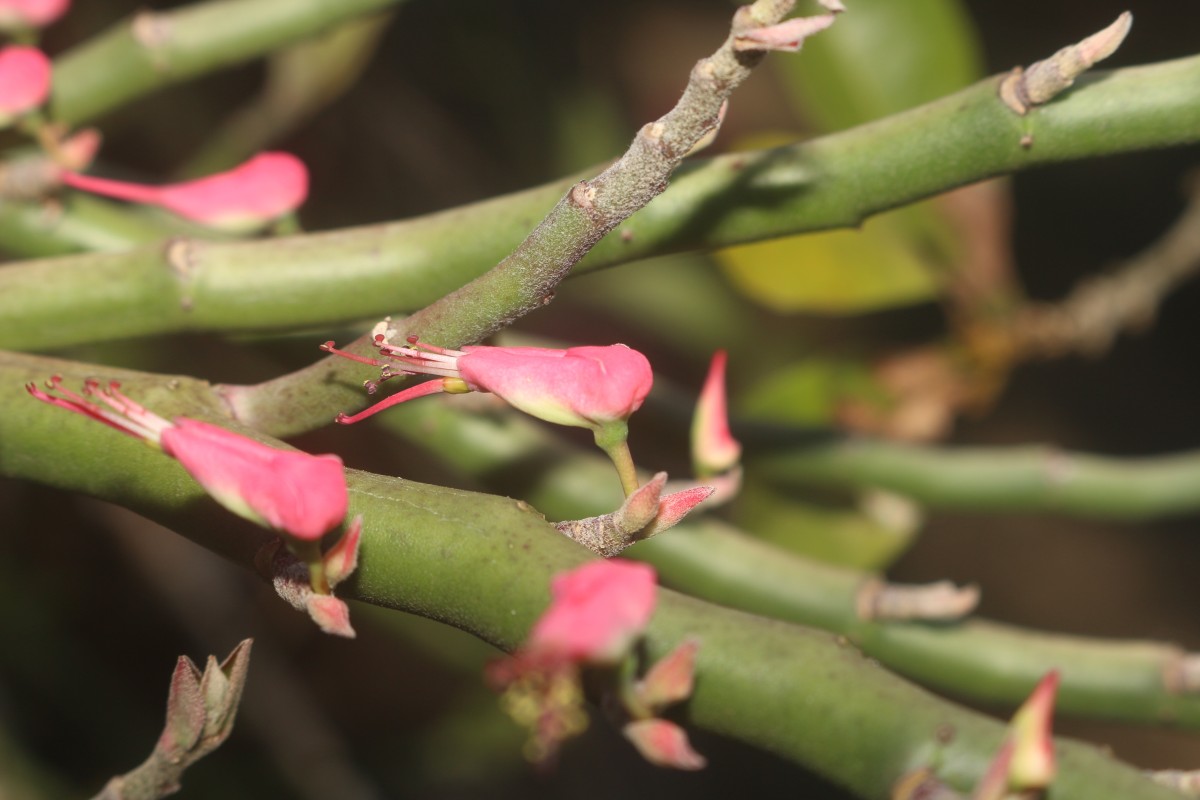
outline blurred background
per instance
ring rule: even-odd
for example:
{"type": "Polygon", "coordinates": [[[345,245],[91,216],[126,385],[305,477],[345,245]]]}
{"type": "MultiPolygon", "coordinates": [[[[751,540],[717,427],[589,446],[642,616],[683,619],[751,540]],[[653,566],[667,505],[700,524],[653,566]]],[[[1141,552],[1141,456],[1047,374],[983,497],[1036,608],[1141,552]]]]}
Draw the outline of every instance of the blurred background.
{"type": "MultiPolygon", "coordinates": [[[[836,233],[638,263],[571,279],[548,308],[520,322],[519,333],[566,341],[627,342],[651,355],[663,400],[632,421],[634,452],[644,466],[686,471],[686,426],[669,401],[696,392],[713,348],[731,349],[730,392],[741,418],[854,430],[901,440],[981,444],[1053,443],[1068,449],[1127,456],[1167,453],[1200,446],[1200,288],[1188,284],[1168,297],[1152,325],[1096,358],[991,357],[977,333],[1025,300],[1060,300],[1082,279],[1118,264],[1159,239],[1183,210],[1200,149],[1191,147],[1040,169],[873,220],[861,234],[836,233]]],[[[129,512],[30,485],[0,480],[0,754],[0,798],[86,796],[145,757],[160,729],[168,679],[177,654],[222,656],[247,635],[256,639],[246,699],[232,740],[187,773],[182,797],[383,798],[844,796],[804,770],[736,743],[694,736],[711,765],[699,774],[670,774],[645,765],[599,716],[552,770],[535,771],[520,758],[522,735],[502,714],[480,675],[491,648],[437,624],[355,604],[356,642],[322,636],[254,577],[129,512]]],[[[693,63],[723,41],[732,5],[721,0],[585,3],[500,0],[452,4],[407,0],[392,13],[339,31],[326,41],[153,94],[97,121],[106,136],[101,171],[153,182],[226,168],[265,146],[295,151],[312,168],[312,195],[300,215],[306,230],[321,230],[408,217],[543,183],[616,157],[639,126],[670,109],[693,63]]],[[[1162,639],[1199,649],[1200,521],[1193,515],[1139,524],[1086,522],[1040,515],[929,514],[917,536],[898,536],[827,506],[754,483],[725,515],[783,547],[917,582],[946,578],[983,587],[980,615],[1034,628],[1087,635],[1162,639]]],[[[858,124],[946,94],[983,76],[1035,61],[1133,11],[1132,35],[1105,66],[1120,67],[1195,54],[1200,6],[1159,0],[969,3],[950,0],[857,0],[833,30],[809,42],[800,56],[773,57],[737,92],[713,153],[779,144],[858,124]]],[[[193,335],[72,348],[70,358],[237,382],[257,382],[313,361],[317,342],[356,335],[349,329],[253,340],[193,335]]],[[[296,444],[316,452],[339,452],[352,467],[484,490],[405,437],[365,425],[307,435],[296,444]]],[[[1059,730],[1111,746],[1119,757],[1147,767],[1200,768],[1200,739],[1191,734],[1062,720],[1059,730]]],[[[179,4],[114,2],[80,5],[47,33],[45,48],[60,54],[138,10],[179,4]]]]}

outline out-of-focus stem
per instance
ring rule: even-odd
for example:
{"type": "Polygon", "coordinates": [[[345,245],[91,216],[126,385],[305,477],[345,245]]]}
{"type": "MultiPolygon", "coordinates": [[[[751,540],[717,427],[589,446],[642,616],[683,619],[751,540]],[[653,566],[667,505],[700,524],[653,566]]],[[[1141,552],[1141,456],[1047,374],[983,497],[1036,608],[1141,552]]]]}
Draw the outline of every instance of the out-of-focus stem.
{"type": "Polygon", "coordinates": [[[1136,520],[1200,510],[1200,451],[1140,458],[1116,458],[1068,452],[1045,446],[992,447],[959,447],[913,445],[831,435],[823,440],[783,444],[776,438],[773,449],[751,447],[747,461],[774,481],[799,485],[837,487],[875,487],[890,490],[932,508],[956,508],[987,512],[1053,512],[1083,517],[1136,520]]]}
{"type": "MultiPolygon", "coordinates": [[[[1059,709],[1078,716],[1200,729],[1200,689],[1191,675],[1194,658],[1176,646],[1155,642],[1086,638],[1026,630],[977,619],[946,625],[862,620],[857,613],[861,592],[874,575],[804,559],[747,535],[717,519],[686,520],[671,531],[631,547],[624,556],[652,562],[666,584],[718,604],[820,628],[845,636],[866,654],[928,686],[980,701],[1016,707],[1048,669],[1057,668],[1063,673],[1059,709]]],[[[518,494],[554,520],[600,513],[618,501],[605,478],[609,468],[603,458],[561,444],[540,427],[514,413],[496,418],[465,411],[448,397],[445,401],[410,405],[384,419],[392,430],[429,449],[458,470],[518,494]],[[530,477],[515,474],[515,464],[544,464],[530,477]]]]}
{"type": "MultiPolygon", "coordinates": [[[[1179,144],[1200,140],[1200,57],[1085,76],[1071,91],[1021,121],[1039,134],[1032,149],[1021,148],[1017,118],[995,98],[995,78],[949,97],[863,127],[782,148],[695,161],[681,167],[669,189],[592,249],[576,270],[601,268],[669,252],[706,249],[807,231],[855,225],[872,214],[984,178],[1045,164],[1179,144]]],[[[7,265],[0,273],[0,347],[50,349],[91,341],[191,330],[247,332],[327,325],[419,309],[486,271],[516,247],[528,232],[527,219],[541,217],[576,179],[571,179],[410,220],[266,241],[220,243],[186,239],[103,256],[87,255],[7,265]]],[[[303,395],[311,405],[305,425],[323,424],[337,410],[363,403],[357,369],[345,362],[338,373],[331,361],[324,386],[305,385],[303,395]]],[[[40,208],[14,202],[0,205],[0,244],[27,253],[47,253],[53,231],[38,226],[40,208]],[[21,231],[38,231],[36,249],[21,231]]],[[[65,249],[94,245],[67,237],[59,243],[65,249]]],[[[298,432],[298,427],[276,427],[277,433],[298,432]]],[[[70,206],[60,226],[71,225],[70,206]]]]}
{"type": "Polygon", "coordinates": [[[341,22],[394,5],[401,0],[340,0],[336,2],[285,0],[211,0],[164,12],[141,12],[60,56],[54,64],[54,89],[49,110],[53,120],[77,125],[160,88],[258,57],[275,49],[335,27],[341,22]]]}

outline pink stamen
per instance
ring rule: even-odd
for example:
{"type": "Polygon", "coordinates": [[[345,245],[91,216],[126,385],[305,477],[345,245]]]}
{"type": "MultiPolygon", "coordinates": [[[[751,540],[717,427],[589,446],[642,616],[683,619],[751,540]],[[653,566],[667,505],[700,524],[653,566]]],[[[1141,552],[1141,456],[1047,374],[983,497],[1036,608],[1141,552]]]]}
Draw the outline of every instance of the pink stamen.
{"type": "Polygon", "coordinates": [[[401,391],[354,415],[339,413],[334,422],[341,424],[354,424],[381,411],[409,400],[443,391],[443,383],[439,380],[431,380],[401,391]]]}
{"type": "Polygon", "coordinates": [[[377,359],[360,356],[341,349],[336,348],[334,341],[328,341],[320,345],[320,349],[326,352],[361,363],[373,366],[382,367],[386,363],[377,359]]]}

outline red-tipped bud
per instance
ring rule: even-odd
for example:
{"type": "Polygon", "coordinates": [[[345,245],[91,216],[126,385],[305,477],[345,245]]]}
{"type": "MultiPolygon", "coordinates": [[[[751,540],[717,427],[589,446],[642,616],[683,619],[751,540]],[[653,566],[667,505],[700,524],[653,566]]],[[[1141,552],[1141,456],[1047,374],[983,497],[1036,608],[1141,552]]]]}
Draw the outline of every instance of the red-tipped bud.
{"type": "Polygon", "coordinates": [[[353,573],[357,567],[362,527],[362,515],[358,514],[352,521],[343,535],[323,556],[323,565],[326,578],[331,587],[335,587],[353,573]]]}
{"type": "Polygon", "coordinates": [[[639,683],[637,689],[637,700],[653,713],[657,713],[667,706],[684,700],[691,696],[693,690],[695,658],[700,646],[699,640],[692,638],[686,640],[666,656],[654,664],[639,683]]]}
{"type": "Polygon", "coordinates": [[[718,350],[713,356],[708,374],[696,407],[691,432],[692,459],[696,475],[703,477],[724,473],[738,464],[741,453],[741,445],[731,434],[729,429],[725,382],[726,362],[727,358],[725,350],[718,350]]]}
{"type": "Polygon", "coordinates": [[[326,633],[347,638],[356,638],[356,633],[350,623],[349,610],[345,603],[332,595],[320,594],[309,594],[306,599],[305,607],[311,619],[326,633]]]}
{"type": "Polygon", "coordinates": [[[1060,677],[1058,670],[1051,670],[1040,682],[1012,719],[1011,726],[1014,748],[1009,774],[1009,787],[1022,791],[1048,788],[1056,773],[1056,764],[1052,734],[1052,724],[1056,695],[1060,677]]]}
{"type": "Polygon", "coordinates": [[[630,722],[624,726],[623,733],[646,759],[655,765],[683,770],[699,770],[706,766],[706,760],[692,748],[683,729],[666,720],[654,718],[630,722]]]}

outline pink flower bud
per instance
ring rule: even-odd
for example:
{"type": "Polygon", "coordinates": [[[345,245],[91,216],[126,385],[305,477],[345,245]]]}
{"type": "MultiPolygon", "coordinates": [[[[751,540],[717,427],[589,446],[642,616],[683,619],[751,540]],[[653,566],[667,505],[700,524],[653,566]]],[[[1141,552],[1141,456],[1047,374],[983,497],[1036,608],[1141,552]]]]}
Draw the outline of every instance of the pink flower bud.
{"type": "Polygon", "coordinates": [[[1056,767],[1051,727],[1055,698],[1059,680],[1059,671],[1053,670],[1045,675],[1013,717],[1007,735],[985,773],[971,795],[971,800],[998,800],[1018,794],[1043,790],[1051,784],[1056,773],[1056,767]]]}
{"type": "Polygon", "coordinates": [[[334,455],[311,455],[297,451],[280,450],[212,424],[181,417],[170,423],[122,394],[116,381],[103,390],[96,381],[87,381],[83,394],[101,401],[102,406],[63,388],[60,376],[53,376],[49,387],[58,394],[50,394],[29,383],[27,390],[39,400],[91,417],[127,434],[155,444],[177,460],[215,500],[238,515],[300,540],[314,541],[342,523],[348,506],[348,493],[342,460],[334,455]]]}
{"type": "Polygon", "coordinates": [[[691,696],[694,684],[694,673],[695,659],[700,646],[699,640],[692,638],[686,640],[650,668],[637,686],[637,700],[653,713],[657,713],[665,707],[682,701],[691,696]]]}
{"type": "Polygon", "coordinates": [[[361,538],[363,516],[359,514],[352,521],[343,535],[323,556],[323,564],[327,580],[331,587],[335,587],[355,571],[357,567],[361,538]]]}
{"type": "Polygon", "coordinates": [[[310,617],[324,633],[349,638],[356,638],[356,633],[350,622],[349,610],[345,603],[332,595],[318,594],[309,594],[306,599],[306,610],[310,617]]]}
{"type": "Polygon", "coordinates": [[[51,84],[51,63],[38,48],[23,46],[8,46],[0,50],[0,126],[9,126],[20,116],[41,106],[48,96],[51,84]]]}
{"type": "Polygon", "coordinates": [[[1060,673],[1054,669],[1044,676],[1012,719],[1011,726],[1014,749],[1009,771],[1009,786],[1022,791],[1047,788],[1057,773],[1051,727],[1060,673]]]}
{"type": "Polygon", "coordinates": [[[297,451],[280,450],[211,424],[186,418],[179,418],[160,435],[163,452],[176,458],[193,477],[221,504],[242,517],[302,540],[317,540],[343,522],[348,505],[348,495],[342,461],[337,455],[312,455],[297,451]]]}
{"type": "Polygon", "coordinates": [[[718,350],[713,356],[708,374],[696,407],[691,432],[692,457],[697,476],[705,476],[723,473],[734,467],[740,459],[742,445],[730,435],[725,386],[726,351],[718,350]]]}
{"type": "Polygon", "coordinates": [[[261,228],[280,217],[295,211],[306,199],[308,188],[308,173],[304,163],[290,153],[268,152],[258,155],[234,169],[201,179],[159,187],[86,176],[73,171],[64,173],[62,182],[77,189],[128,201],[161,206],[180,216],[205,225],[234,232],[246,232],[261,228]]]}
{"type": "Polygon", "coordinates": [[[54,22],[66,12],[70,4],[69,0],[0,0],[0,30],[9,31],[17,31],[44,27],[54,22]]]}
{"type": "Polygon", "coordinates": [[[410,339],[412,346],[398,347],[386,344],[382,335],[376,336],[376,345],[385,359],[363,359],[337,350],[331,341],[322,346],[326,351],[382,367],[384,380],[398,373],[441,375],[442,382],[421,384],[400,392],[354,416],[339,416],[338,422],[352,424],[396,404],[437,391],[481,391],[494,393],[510,404],[531,415],[549,422],[598,430],[625,419],[640,407],[654,382],[650,364],[642,354],[621,344],[563,349],[477,346],[451,350],[417,343],[415,336],[410,339]]]}
{"type": "Polygon", "coordinates": [[[614,560],[589,562],[582,566],[555,576],[551,583],[552,603],[533,628],[524,648],[530,651],[581,663],[613,663],[623,657],[646,628],[656,603],[656,577],[653,568],[642,563],[614,560]]]}
{"type": "Polygon", "coordinates": [[[684,731],[669,721],[655,718],[630,722],[624,726],[623,733],[646,759],[655,765],[684,770],[699,770],[706,766],[706,760],[692,748],[684,731]]]}

